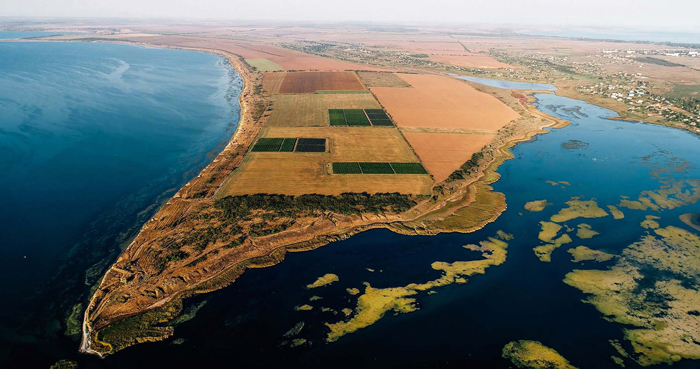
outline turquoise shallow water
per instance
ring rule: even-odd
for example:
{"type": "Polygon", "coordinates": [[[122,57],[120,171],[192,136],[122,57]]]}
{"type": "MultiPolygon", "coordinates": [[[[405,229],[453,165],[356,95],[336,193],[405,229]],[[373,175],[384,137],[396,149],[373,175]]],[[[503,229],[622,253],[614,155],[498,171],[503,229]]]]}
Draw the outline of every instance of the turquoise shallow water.
{"type": "MultiPolygon", "coordinates": [[[[211,160],[234,133],[240,110],[237,100],[243,82],[224,58],[208,54],[178,50],[156,49],[112,44],[72,43],[0,43],[0,190],[3,196],[0,211],[0,258],[3,262],[0,279],[8,283],[0,284],[0,314],[0,337],[15,341],[59,333],[50,328],[64,318],[65,308],[84,300],[90,287],[119,252],[119,248],[157,208],[158,203],[168,198],[211,160]],[[14,337],[18,327],[27,338],[14,337]]],[[[0,367],[8,346],[0,343],[0,367]]]]}

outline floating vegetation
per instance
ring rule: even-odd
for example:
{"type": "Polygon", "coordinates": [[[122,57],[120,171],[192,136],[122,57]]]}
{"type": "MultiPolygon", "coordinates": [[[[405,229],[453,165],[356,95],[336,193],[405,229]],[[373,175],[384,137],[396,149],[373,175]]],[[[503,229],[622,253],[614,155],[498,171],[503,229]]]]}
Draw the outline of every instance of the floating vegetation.
{"type": "Polygon", "coordinates": [[[610,260],[616,256],[602,251],[596,250],[591,249],[585,246],[578,246],[578,247],[567,250],[573,257],[571,261],[575,263],[585,261],[591,261],[602,262],[610,260]]]}
{"type": "Polygon", "coordinates": [[[660,217],[651,215],[646,215],[646,220],[645,220],[641,222],[641,226],[646,229],[654,229],[659,228],[659,224],[656,220],[660,219],[660,217]]]}
{"type": "Polygon", "coordinates": [[[552,243],[535,247],[533,250],[538,258],[543,262],[551,262],[551,255],[554,250],[560,247],[564,244],[571,243],[572,241],[571,237],[567,234],[563,234],[563,235],[553,241],[552,243]]]}
{"type": "Polygon", "coordinates": [[[539,239],[544,242],[551,243],[558,233],[563,227],[555,223],[542,221],[540,222],[541,230],[538,236],[539,239]]]}
{"type": "Polygon", "coordinates": [[[631,358],[643,366],[665,363],[670,364],[683,358],[700,359],[700,322],[698,308],[700,304],[700,237],[679,227],[653,228],[653,234],[626,248],[613,266],[606,270],[574,270],[566,275],[564,282],[590,295],[586,301],[592,304],[609,320],[624,324],[625,338],[631,342],[634,352],[631,358]]]}
{"type": "Polygon", "coordinates": [[[589,239],[601,233],[594,231],[590,225],[583,223],[582,223],[578,225],[577,237],[583,239],[589,239]]]}
{"type": "MultiPolygon", "coordinates": [[[[456,283],[466,283],[466,278],[478,274],[484,274],[487,268],[502,264],[506,259],[507,243],[499,235],[499,238],[492,237],[478,245],[471,245],[463,246],[468,250],[481,252],[483,259],[467,261],[458,261],[453,263],[441,262],[435,262],[431,265],[434,270],[443,271],[443,275],[437,279],[423,283],[412,283],[402,287],[384,288],[373,288],[369,283],[365,282],[365,292],[359,296],[355,313],[348,321],[342,321],[335,323],[325,323],[331,329],[326,338],[327,342],[333,342],[346,335],[371,325],[378,321],[387,313],[392,311],[397,314],[412,312],[418,310],[414,296],[421,292],[456,283]]],[[[511,235],[501,232],[504,238],[512,239],[511,235]]],[[[343,312],[349,315],[344,308],[343,312]]]]}
{"type": "Polygon", "coordinates": [[[561,147],[567,150],[585,149],[589,147],[589,143],[583,141],[577,140],[571,140],[561,144],[561,147]]]}
{"type": "Polygon", "coordinates": [[[66,360],[60,360],[51,366],[50,369],[76,369],[79,367],[77,362],[66,360]]]}
{"type": "Polygon", "coordinates": [[[328,285],[339,280],[339,276],[330,273],[318,278],[316,281],[311,284],[306,285],[307,289],[311,289],[320,287],[328,285]]]}
{"type": "Polygon", "coordinates": [[[630,200],[623,196],[619,206],[631,209],[644,211],[648,210],[659,211],[664,209],[668,210],[696,203],[700,200],[700,180],[696,179],[684,180],[666,184],[656,191],[643,191],[640,195],[637,200],[630,200]]]}
{"type": "Polygon", "coordinates": [[[290,347],[295,347],[303,345],[307,343],[307,340],[303,338],[295,338],[297,339],[293,339],[290,345],[290,347]]]}
{"type": "Polygon", "coordinates": [[[549,180],[545,181],[545,182],[552,185],[553,186],[559,186],[557,185],[566,186],[570,186],[570,183],[567,181],[556,181],[549,180]]]}
{"type": "Polygon", "coordinates": [[[611,205],[609,205],[607,206],[610,212],[613,216],[615,220],[623,219],[624,217],[624,213],[617,208],[618,207],[611,205]]]}
{"type": "Polygon", "coordinates": [[[298,311],[309,311],[313,309],[313,306],[312,306],[308,304],[303,304],[305,305],[297,306],[296,305],[295,310],[298,311]]]}
{"type": "Polygon", "coordinates": [[[532,201],[528,202],[524,205],[524,209],[529,211],[532,212],[540,212],[544,210],[547,206],[549,206],[554,205],[546,200],[535,200],[537,201],[532,201]]]}
{"type": "Polygon", "coordinates": [[[360,290],[356,288],[347,288],[346,291],[351,295],[356,295],[360,293],[360,290]]]}
{"type": "Polygon", "coordinates": [[[679,218],[682,222],[694,229],[700,231],[700,213],[685,213],[687,214],[682,214],[679,218]]]}
{"type": "Polygon", "coordinates": [[[553,222],[559,223],[564,222],[578,218],[601,218],[609,215],[604,209],[600,208],[595,200],[591,200],[585,201],[575,197],[565,203],[569,206],[560,210],[558,214],[553,215],[550,219],[553,222]]]}
{"type": "Polygon", "coordinates": [[[349,308],[345,308],[341,310],[345,316],[350,316],[353,312],[353,310],[349,308]]]}
{"type": "Polygon", "coordinates": [[[537,341],[520,340],[511,342],[505,345],[502,351],[502,356],[511,361],[517,368],[532,369],[577,369],[555,350],[548,347],[537,341]]]}
{"type": "Polygon", "coordinates": [[[284,337],[289,338],[298,335],[304,327],[305,323],[303,321],[298,323],[288,331],[284,334],[284,337]]]}
{"type": "Polygon", "coordinates": [[[323,299],[323,297],[317,296],[315,295],[310,298],[309,297],[309,301],[311,301],[311,302],[323,299]]]}

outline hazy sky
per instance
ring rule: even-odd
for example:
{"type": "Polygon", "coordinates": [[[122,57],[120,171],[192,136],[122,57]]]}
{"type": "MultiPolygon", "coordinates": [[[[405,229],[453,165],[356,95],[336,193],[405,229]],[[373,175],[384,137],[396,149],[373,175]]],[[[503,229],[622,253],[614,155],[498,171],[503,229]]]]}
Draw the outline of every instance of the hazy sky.
{"type": "Polygon", "coordinates": [[[483,23],[551,25],[581,25],[664,28],[669,30],[684,29],[700,30],[700,0],[458,0],[253,0],[14,0],[0,0],[0,16],[110,17],[145,18],[173,18],[251,20],[322,21],[416,22],[483,23]]]}

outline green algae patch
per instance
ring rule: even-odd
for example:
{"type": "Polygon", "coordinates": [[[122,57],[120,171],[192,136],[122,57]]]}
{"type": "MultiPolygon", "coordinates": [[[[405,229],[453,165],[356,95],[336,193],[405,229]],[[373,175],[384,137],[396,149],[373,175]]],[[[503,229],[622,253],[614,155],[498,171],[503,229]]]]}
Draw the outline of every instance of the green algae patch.
{"type": "MultiPolygon", "coordinates": [[[[358,298],[357,306],[349,320],[325,324],[330,330],[326,338],[326,342],[333,342],[346,335],[376,323],[387,313],[392,312],[396,314],[413,312],[418,310],[415,297],[419,293],[455,283],[466,283],[468,277],[478,274],[484,274],[489,267],[502,264],[506,260],[507,248],[507,243],[501,238],[492,237],[475,245],[468,245],[464,247],[469,250],[481,252],[482,259],[449,263],[445,262],[435,262],[430,265],[434,270],[443,271],[442,277],[423,283],[412,283],[405,286],[386,288],[373,288],[369,283],[365,282],[365,291],[358,298]]],[[[511,235],[502,232],[502,238],[513,239],[511,235]]],[[[343,309],[344,314],[349,315],[352,311],[343,309]]]]}
{"type": "Polygon", "coordinates": [[[309,301],[311,301],[311,302],[323,299],[323,297],[317,296],[315,295],[311,297],[310,296],[309,301]]]}
{"type": "Polygon", "coordinates": [[[311,284],[306,285],[307,289],[311,289],[325,286],[330,284],[339,280],[339,276],[330,273],[318,278],[316,281],[311,284]]]}
{"type": "Polygon", "coordinates": [[[79,367],[78,363],[73,361],[65,360],[61,360],[55,363],[56,364],[51,365],[50,369],[78,369],[79,367]]]}
{"type": "Polygon", "coordinates": [[[540,222],[541,230],[538,236],[539,239],[544,242],[549,243],[553,242],[553,240],[557,235],[562,228],[563,227],[555,223],[542,221],[540,222]]]}
{"type": "Polygon", "coordinates": [[[532,201],[528,202],[524,205],[524,209],[531,212],[540,212],[544,210],[547,206],[549,206],[554,205],[546,200],[535,200],[537,201],[532,201]]]}
{"type": "Polygon", "coordinates": [[[558,214],[553,215],[550,219],[552,222],[559,223],[569,221],[578,218],[601,218],[609,215],[604,209],[600,208],[595,200],[581,200],[577,198],[573,198],[565,203],[569,206],[560,210],[558,214]]]}
{"type": "Polygon", "coordinates": [[[607,207],[615,220],[625,219],[624,218],[624,213],[617,208],[617,207],[612,205],[608,205],[607,207]]]}
{"type": "Polygon", "coordinates": [[[616,256],[602,251],[596,250],[591,249],[585,246],[578,246],[578,247],[567,250],[573,257],[571,261],[575,263],[585,261],[589,261],[604,262],[610,260],[616,256]]]}
{"type": "Polygon", "coordinates": [[[655,229],[660,227],[660,225],[656,220],[660,219],[660,217],[651,215],[646,215],[646,220],[645,220],[641,222],[641,226],[646,229],[655,229]]]}
{"type": "Polygon", "coordinates": [[[545,262],[551,262],[551,255],[554,250],[560,247],[565,244],[571,243],[572,241],[571,237],[567,234],[563,234],[563,235],[556,239],[551,243],[535,247],[533,250],[540,261],[545,262]]]}
{"type": "Polygon", "coordinates": [[[351,295],[356,295],[360,293],[360,290],[356,288],[347,288],[346,291],[351,295]]]}
{"type": "Polygon", "coordinates": [[[544,345],[537,341],[522,340],[511,342],[505,345],[502,351],[502,356],[512,362],[516,367],[526,369],[577,369],[567,360],[555,350],[544,345]]]}
{"type": "Polygon", "coordinates": [[[290,344],[290,347],[297,347],[303,345],[307,343],[307,340],[303,338],[296,338],[295,340],[294,338],[290,344]]]}
{"type": "Polygon", "coordinates": [[[296,305],[295,310],[298,311],[309,311],[313,309],[313,306],[312,306],[308,304],[303,304],[305,305],[297,306],[296,305]]]}
{"type": "Polygon", "coordinates": [[[623,196],[619,206],[635,210],[640,210],[644,211],[649,210],[657,211],[674,209],[683,206],[694,204],[700,200],[700,180],[696,179],[672,182],[664,184],[660,189],[653,191],[643,191],[637,199],[638,200],[631,200],[623,196]]]}
{"type": "Polygon", "coordinates": [[[591,226],[587,224],[583,223],[582,223],[578,225],[578,230],[576,234],[578,238],[583,239],[589,239],[595,236],[601,234],[598,232],[593,230],[591,226]]]}
{"type": "Polygon", "coordinates": [[[291,337],[298,335],[304,327],[305,323],[303,321],[298,323],[288,331],[284,334],[284,337],[290,338],[291,337]]]}
{"type": "Polygon", "coordinates": [[[595,306],[608,320],[624,324],[625,339],[629,340],[635,353],[629,356],[640,365],[646,366],[664,363],[670,364],[682,359],[700,359],[700,320],[697,315],[697,308],[700,304],[700,236],[683,229],[670,226],[653,229],[653,234],[626,248],[613,266],[606,270],[574,270],[566,275],[564,282],[589,295],[585,301],[595,306]]]}

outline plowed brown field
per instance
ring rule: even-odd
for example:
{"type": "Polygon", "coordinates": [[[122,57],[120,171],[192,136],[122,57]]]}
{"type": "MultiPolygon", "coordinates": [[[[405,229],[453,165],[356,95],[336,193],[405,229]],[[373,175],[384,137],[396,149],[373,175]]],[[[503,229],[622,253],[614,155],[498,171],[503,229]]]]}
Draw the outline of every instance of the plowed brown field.
{"type": "Polygon", "coordinates": [[[313,93],[317,91],[326,90],[346,91],[365,90],[355,73],[351,72],[292,72],[286,74],[278,93],[313,93]]]}
{"type": "Polygon", "coordinates": [[[454,171],[471,158],[472,154],[480,150],[496,136],[494,135],[462,134],[430,133],[413,133],[405,132],[404,135],[415,151],[421,159],[425,167],[433,176],[436,182],[444,180],[454,171]]]}
{"type": "Polygon", "coordinates": [[[465,130],[496,131],[518,117],[517,113],[493,96],[478,91],[463,81],[448,76],[400,74],[398,76],[410,84],[414,88],[399,88],[377,87],[371,89],[399,127],[414,127],[465,130]]]}

